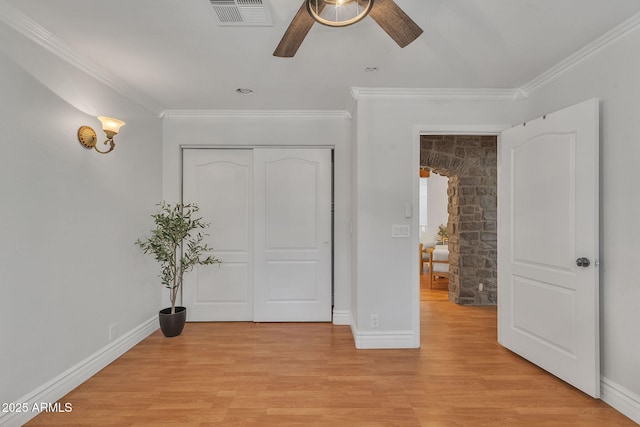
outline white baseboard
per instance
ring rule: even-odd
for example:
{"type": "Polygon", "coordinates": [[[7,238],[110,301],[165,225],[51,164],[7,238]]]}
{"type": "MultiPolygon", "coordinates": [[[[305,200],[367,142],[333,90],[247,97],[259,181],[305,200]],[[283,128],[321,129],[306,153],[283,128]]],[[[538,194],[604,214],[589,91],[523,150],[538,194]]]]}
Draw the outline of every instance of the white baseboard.
{"type": "Polygon", "coordinates": [[[616,383],[602,376],[601,381],[601,399],[606,403],[635,422],[640,424],[640,396],[637,395],[616,383]]]}
{"type": "Polygon", "coordinates": [[[420,340],[416,339],[416,335],[414,331],[358,331],[355,320],[351,318],[351,328],[355,343],[356,349],[395,349],[420,348],[420,340]]]}
{"type": "Polygon", "coordinates": [[[351,312],[348,310],[335,310],[334,308],[333,313],[333,324],[336,325],[351,325],[351,312]]]}
{"type": "MultiPolygon", "coordinates": [[[[48,382],[22,397],[15,402],[26,406],[28,412],[16,412],[0,413],[0,426],[11,427],[19,427],[39,414],[37,410],[33,411],[34,406],[38,407],[43,403],[49,403],[54,404],[71,391],[119,357],[152,333],[158,329],[158,320],[156,315],[106,346],[48,382]]],[[[66,402],[60,402],[63,409],[66,402]]]]}
{"type": "Polygon", "coordinates": [[[354,337],[356,348],[361,349],[397,349],[418,348],[414,341],[416,341],[414,332],[408,331],[393,331],[375,332],[367,331],[365,332],[355,332],[354,337]]]}

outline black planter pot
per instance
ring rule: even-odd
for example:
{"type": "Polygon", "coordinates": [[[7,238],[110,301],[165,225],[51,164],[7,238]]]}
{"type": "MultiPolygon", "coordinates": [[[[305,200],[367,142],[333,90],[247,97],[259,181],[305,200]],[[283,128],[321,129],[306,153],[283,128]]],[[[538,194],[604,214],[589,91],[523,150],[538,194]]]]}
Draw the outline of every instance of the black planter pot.
{"type": "Polygon", "coordinates": [[[171,307],[160,310],[159,315],[159,322],[161,330],[166,337],[172,337],[180,335],[186,323],[186,307],[175,306],[175,314],[171,314],[171,307]]]}

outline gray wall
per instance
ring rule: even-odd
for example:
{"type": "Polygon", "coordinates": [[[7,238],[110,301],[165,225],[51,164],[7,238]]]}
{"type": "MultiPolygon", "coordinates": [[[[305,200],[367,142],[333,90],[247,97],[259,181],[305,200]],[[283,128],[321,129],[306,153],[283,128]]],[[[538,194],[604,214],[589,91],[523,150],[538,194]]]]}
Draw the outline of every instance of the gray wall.
{"type": "Polygon", "coordinates": [[[356,116],[354,149],[357,154],[352,178],[355,182],[352,198],[355,214],[352,259],[353,268],[356,273],[353,298],[357,301],[352,311],[354,336],[358,348],[420,347],[419,286],[419,272],[416,266],[416,251],[419,246],[417,207],[420,134],[465,133],[480,134],[488,130],[497,131],[505,129],[521,120],[518,106],[498,93],[475,99],[449,99],[410,95],[384,96],[372,91],[371,95],[364,89],[358,95],[356,116]],[[409,238],[392,238],[392,225],[409,225],[412,232],[409,238]],[[408,203],[416,215],[407,219],[405,210],[408,203]],[[372,327],[371,315],[378,315],[379,327],[372,327]]]}
{"type": "Polygon", "coordinates": [[[20,49],[35,49],[33,45],[17,37],[9,44],[3,39],[2,46],[13,50],[0,52],[0,241],[0,285],[2,290],[0,320],[3,329],[0,350],[0,402],[15,402],[109,344],[109,325],[117,324],[117,335],[121,336],[150,318],[159,308],[161,291],[156,279],[156,267],[132,244],[137,237],[146,234],[151,224],[149,216],[161,198],[161,122],[156,116],[85,76],[74,85],[74,71],[42,51],[36,66],[29,72],[10,57],[14,56],[27,67],[20,55],[20,49]],[[98,119],[80,110],[94,108],[98,114],[117,116],[128,123],[116,138],[116,151],[104,156],[80,146],[75,133],[80,125],[91,125],[104,137],[98,119]],[[56,93],[36,79],[49,71],[47,85],[56,88],[56,93]]]}

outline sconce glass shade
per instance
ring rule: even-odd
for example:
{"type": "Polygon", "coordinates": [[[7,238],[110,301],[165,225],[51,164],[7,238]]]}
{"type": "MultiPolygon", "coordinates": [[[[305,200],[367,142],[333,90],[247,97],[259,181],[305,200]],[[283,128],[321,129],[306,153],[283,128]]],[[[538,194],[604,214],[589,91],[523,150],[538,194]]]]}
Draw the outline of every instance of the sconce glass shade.
{"type": "Polygon", "coordinates": [[[101,122],[105,133],[108,139],[103,144],[109,146],[108,150],[99,150],[97,143],[97,135],[93,128],[89,126],[81,126],[78,130],[77,136],[80,143],[87,148],[92,148],[101,154],[106,154],[111,152],[115,147],[115,143],[113,140],[114,136],[119,132],[120,127],[124,126],[125,122],[114,118],[102,116],[97,117],[101,122]]]}
{"type": "Polygon", "coordinates": [[[103,116],[96,117],[101,121],[104,131],[108,138],[111,139],[119,132],[120,127],[124,126],[126,123],[120,120],[114,118],[103,116]]]}
{"type": "Polygon", "coordinates": [[[370,11],[374,0],[307,0],[307,9],[310,15],[318,22],[325,25],[335,27],[340,27],[353,24],[364,18],[370,11]]]}

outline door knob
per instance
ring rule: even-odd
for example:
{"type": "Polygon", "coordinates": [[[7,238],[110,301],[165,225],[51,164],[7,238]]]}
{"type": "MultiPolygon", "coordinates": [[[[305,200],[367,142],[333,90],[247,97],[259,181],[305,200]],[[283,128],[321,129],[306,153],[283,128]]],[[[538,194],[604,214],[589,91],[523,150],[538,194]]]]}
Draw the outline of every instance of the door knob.
{"type": "Polygon", "coordinates": [[[590,261],[589,259],[585,257],[581,257],[576,260],[576,265],[579,267],[587,267],[590,265],[590,261]]]}

